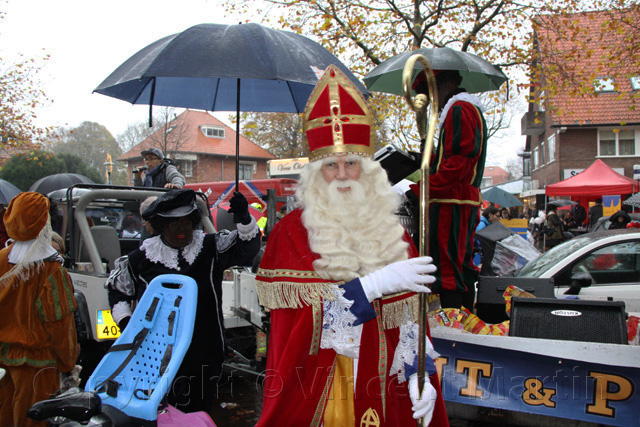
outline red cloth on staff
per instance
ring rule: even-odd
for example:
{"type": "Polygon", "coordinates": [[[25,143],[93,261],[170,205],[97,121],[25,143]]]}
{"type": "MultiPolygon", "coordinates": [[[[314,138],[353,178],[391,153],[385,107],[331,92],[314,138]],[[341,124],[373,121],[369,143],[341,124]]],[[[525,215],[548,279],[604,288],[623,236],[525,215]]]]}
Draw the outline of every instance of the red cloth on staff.
{"type": "MultiPolygon", "coordinates": [[[[479,188],[481,184],[485,161],[487,137],[485,120],[479,107],[468,101],[475,97],[462,93],[454,96],[452,105],[441,112],[445,115],[440,131],[438,145],[432,157],[429,179],[430,225],[430,254],[439,270],[435,273],[436,281],[432,286],[433,292],[454,291],[464,292],[476,280],[479,269],[473,264],[473,245],[476,227],[480,217],[481,194],[479,188]]],[[[412,190],[419,195],[419,186],[411,185],[412,190]]]]}

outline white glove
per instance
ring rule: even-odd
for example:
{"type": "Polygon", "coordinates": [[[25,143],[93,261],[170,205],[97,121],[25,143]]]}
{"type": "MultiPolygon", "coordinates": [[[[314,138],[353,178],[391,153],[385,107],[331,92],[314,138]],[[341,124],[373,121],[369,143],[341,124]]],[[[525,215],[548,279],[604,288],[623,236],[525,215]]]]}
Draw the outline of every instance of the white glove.
{"type": "Polygon", "coordinates": [[[423,425],[428,426],[433,416],[437,395],[435,388],[431,385],[428,374],[425,372],[425,382],[421,397],[419,399],[418,380],[418,375],[416,374],[412,375],[409,380],[409,392],[412,403],[413,418],[418,419],[423,418],[423,425]]]}
{"type": "Polygon", "coordinates": [[[430,289],[424,285],[434,283],[436,279],[429,273],[434,273],[437,269],[432,263],[432,258],[424,256],[401,261],[388,265],[381,269],[360,278],[361,284],[369,302],[374,300],[383,296],[405,291],[431,293],[430,289]]]}

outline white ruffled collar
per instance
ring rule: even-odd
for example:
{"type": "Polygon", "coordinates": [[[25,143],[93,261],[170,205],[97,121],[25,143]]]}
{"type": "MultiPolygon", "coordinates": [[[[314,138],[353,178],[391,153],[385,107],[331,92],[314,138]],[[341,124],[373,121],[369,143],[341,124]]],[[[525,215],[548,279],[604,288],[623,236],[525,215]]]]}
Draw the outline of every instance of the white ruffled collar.
{"type": "Polygon", "coordinates": [[[448,112],[455,102],[462,101],[468,102],[474,105],[479,108],[482,113],[486,112],[479,98],[475,95],[470,94],[466,92],[462,92],[450,98],[440,114],[438,128],[441,129],[444,122],[446,118],[448,112]]]}
{"type": "Polygon", "coordinates": [[[180,270],[178,263],[178,256],[180,252],[189,265],[192,265],[198,255],[202,250],[205,233],[200,230],[195,230],[192,241],[186,246],[180,249],[171,248],[162,241],[161,236],[155,236],[144,241],[140,248],[144,252],[147,259],[152,262],[161,264],[168,268],[175,270],[180,270]]]}
{"type": "Polygon", "coordinates": [[[7,260],[12,264],[17,264],[24,259],[24,263],[29,263],[44,260],[58,253],[48,242],[36,243],[37,238],[27,241],[14,241],[7,260]],[[33,249],[29,255],[29,250],[33,248],[33,249]]]}

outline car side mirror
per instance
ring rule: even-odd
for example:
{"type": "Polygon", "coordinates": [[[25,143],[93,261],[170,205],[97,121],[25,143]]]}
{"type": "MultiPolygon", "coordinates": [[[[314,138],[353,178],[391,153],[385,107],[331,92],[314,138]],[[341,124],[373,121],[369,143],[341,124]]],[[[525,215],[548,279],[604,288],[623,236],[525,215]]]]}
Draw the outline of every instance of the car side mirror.
{"type": "Polygon", "coordinates": [[[592,282],[592,278],[590,274],[585,272],[577,272],[571,276],[571,283],[569,289],[565,293],[565,295],[578,295],[581,289],[591,286],[592,282]]]}

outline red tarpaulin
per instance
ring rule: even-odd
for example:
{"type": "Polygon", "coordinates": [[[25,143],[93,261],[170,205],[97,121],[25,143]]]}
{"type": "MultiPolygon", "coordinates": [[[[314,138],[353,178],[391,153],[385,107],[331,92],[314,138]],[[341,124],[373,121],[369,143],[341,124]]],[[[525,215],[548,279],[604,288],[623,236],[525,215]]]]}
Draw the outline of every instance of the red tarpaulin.
{"type": "Polygon", "coordinates": [[[600,197],[604,195],[620,195],[633,193],[638,191],[639,185],[637,181],[622,175],[616,172],[601,160],[597,159],[594,163],[582,172],[574,176],[554,184],[547,185],[545,190],[547,196],[571,196],[578,197],[582,196],[593,197],[600,197]]]}

